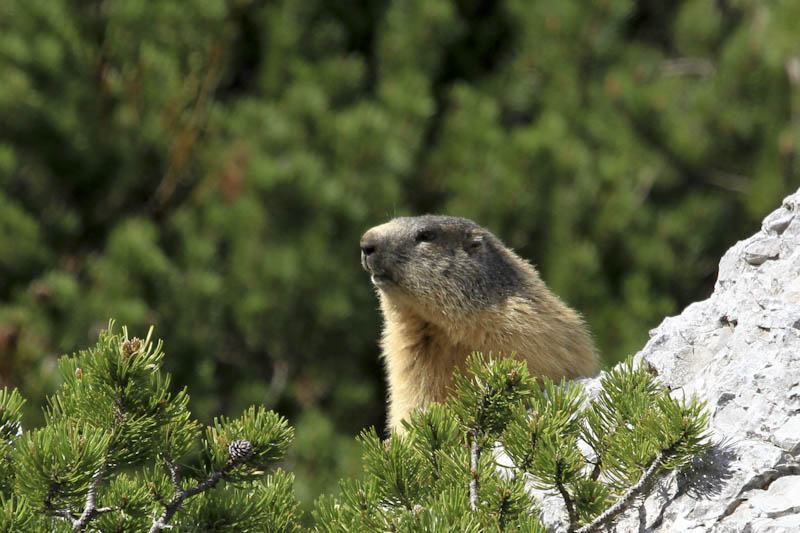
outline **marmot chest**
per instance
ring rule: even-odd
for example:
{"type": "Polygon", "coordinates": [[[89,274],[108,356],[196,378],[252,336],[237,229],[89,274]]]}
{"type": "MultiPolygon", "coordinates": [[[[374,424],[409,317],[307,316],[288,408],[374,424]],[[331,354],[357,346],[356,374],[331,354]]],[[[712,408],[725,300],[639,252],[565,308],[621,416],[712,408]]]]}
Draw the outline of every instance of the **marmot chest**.
{"type": "Polygon", "coordinates": [[[452,376],[455,368],[463,368],[468,355],[474,351],[509,354],[516,349],[513,345],[513,335],[487,327],[483,324],[461,323],[458,327],[449,330],[421,319],[413,319],[403,322],[391,321],[387,323],[383,339],[383,352],[393,394],[398,394],[420,403],[444,400],[452,384],[452,376]]]}

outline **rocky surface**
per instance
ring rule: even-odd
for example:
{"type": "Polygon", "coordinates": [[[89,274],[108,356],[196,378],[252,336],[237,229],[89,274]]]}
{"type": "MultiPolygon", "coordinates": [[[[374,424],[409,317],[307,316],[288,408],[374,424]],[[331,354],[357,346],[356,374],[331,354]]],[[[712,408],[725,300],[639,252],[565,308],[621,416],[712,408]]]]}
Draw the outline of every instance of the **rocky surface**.
{"type": "MultiPolygon", "coordinates": [[[[696,461],[694,471],[666,476],[638,509],[629,510],[609,531],[758,533],[800,532],[800,191],[785,199],[781,208],[767,216],[759,233],[733,246],[722,259],[714,292],[707,300],[690,305],[679,316],[667,318],[652,332],[649,342],[635,357],[651,364],[674,395],[696,395],[707,400],[714,446],[708,455],[696,461]]],[[[562,515],[553,498],[546,498],[543,506],[545,521],[555,524],[562,515]]]]}
{"type": "Polygon", "coordinates": [[[677,394],[696,395],[707,400],[711,416],[710,424],[716,445],[709,455],[698,462],[696,472],[668,477],[646,501],[644,508],[616,524],[616,531],[800,532],[800,190],[764,220],[760,232],[730,249],[721,260],[715,291],[708,300],[690,305],[681,315],[667,319],[651,333],[650,341],[637,356],[655,367],[664,383],[677,394]]]}

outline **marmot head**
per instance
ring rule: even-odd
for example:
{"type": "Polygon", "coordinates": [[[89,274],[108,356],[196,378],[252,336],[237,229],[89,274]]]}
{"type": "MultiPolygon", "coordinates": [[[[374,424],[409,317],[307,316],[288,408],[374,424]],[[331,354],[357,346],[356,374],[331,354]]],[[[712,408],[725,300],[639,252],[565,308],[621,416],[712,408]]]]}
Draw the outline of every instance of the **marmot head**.
{"type": "Polygon", "coordinates": [[[434,315],[455,318],[478,312],[486,306],[522,291],[525,278],[520,270],[523,263],[486,229],[467,219],[455,217],[426,215],[418,217],[400,217],[368,230],[361,239],[361,262],[381,296],[399,304],[405,304],[434,315]]]}

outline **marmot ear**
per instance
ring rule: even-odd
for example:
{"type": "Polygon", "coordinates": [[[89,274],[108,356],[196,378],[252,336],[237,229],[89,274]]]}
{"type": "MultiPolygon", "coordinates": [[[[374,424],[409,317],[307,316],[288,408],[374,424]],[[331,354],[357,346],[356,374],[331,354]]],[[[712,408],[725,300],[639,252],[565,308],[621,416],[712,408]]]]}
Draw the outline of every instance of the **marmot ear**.
{"type": "Polygon", "coordinates": [[[484,232],[477,230],[473,230],[468,233],[464,246],[465,251],[470,254],[477,252],[484,244],[484,232]]]}

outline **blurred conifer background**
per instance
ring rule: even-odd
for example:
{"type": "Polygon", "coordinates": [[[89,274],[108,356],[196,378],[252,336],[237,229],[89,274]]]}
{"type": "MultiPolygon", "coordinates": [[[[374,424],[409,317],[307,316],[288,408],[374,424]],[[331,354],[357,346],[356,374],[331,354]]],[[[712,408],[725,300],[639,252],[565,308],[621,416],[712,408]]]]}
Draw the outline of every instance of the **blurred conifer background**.
{"type": "Polygon", "coordinates": [[[367,425],[383,426],[385,393],[377,343],[381,324],[376,298],[359,264],[358,238],[364,230],[395,215],[433,212],[472,217],[537,265],[553,289],[586,315],[608,364],[637,350],[662,318],[711,293],[720,256],[731,244],[757,230],[760,219],[800,184],[800,3],[792,1],[456,0],[159,0],[4,0],[0,6],[0,385],[17,386],[29,400],[27,423],[39,424],[44,396],[56,387],[56,357],[92,344],[110,316],[142,335],[152,323],[169,348],[166,364],[179,386],[188,385],[194,412],[206,422],[219,413],[237,416],[251,403],[264,404],[288,416],[298,433],[286,467],[298,473],[297,495],[307,500],[360,468],[352,436],[367,425]]]}

